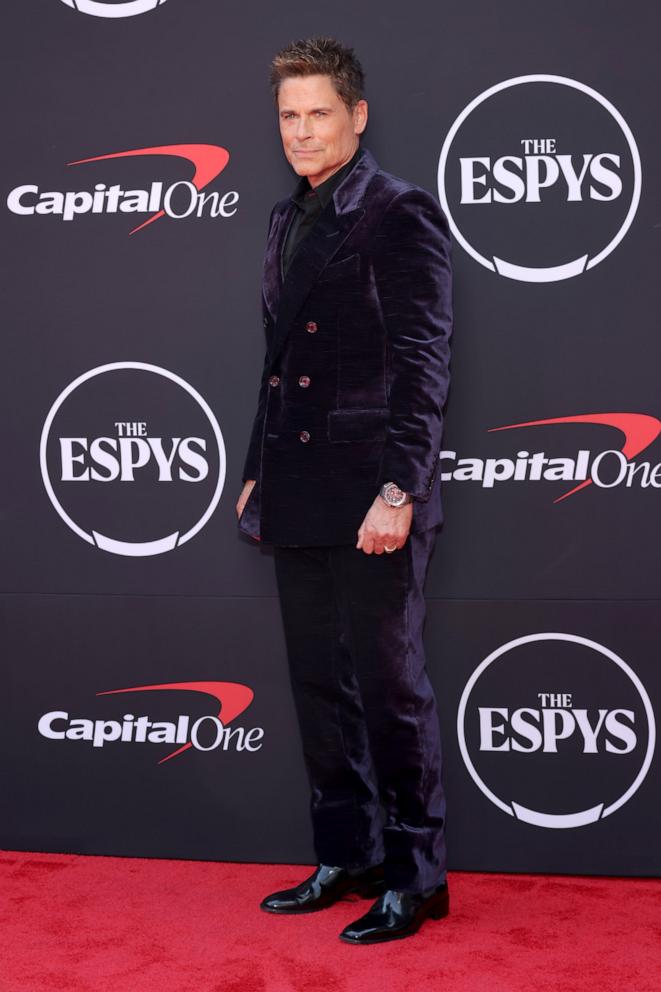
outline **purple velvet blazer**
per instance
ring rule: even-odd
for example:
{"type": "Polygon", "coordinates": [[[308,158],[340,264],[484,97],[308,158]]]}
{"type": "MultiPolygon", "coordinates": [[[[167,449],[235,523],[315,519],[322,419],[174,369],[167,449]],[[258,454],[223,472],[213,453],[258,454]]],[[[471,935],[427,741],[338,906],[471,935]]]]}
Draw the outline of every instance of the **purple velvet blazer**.
{"type": "Polygon", "coordinates": [[[442,520],[439,461],[444,405],[448,389],[452,302],[450,243],[447,221],[435,198],[424,190],[380,170],[373,156],[365,149],[297,251],[283,282],[281,268],[282,245],[296,208],[291,198],[278,202],[272,211],[263,274],[263,321],[268,341],[255,417],[242,478],[258,480],[238,523],[242,531],[269,544],[307,546],[355,543],[360,524],[384,482],[392,481],[415,497],[412,530],[419,531],[439,524],[442,520]]]}

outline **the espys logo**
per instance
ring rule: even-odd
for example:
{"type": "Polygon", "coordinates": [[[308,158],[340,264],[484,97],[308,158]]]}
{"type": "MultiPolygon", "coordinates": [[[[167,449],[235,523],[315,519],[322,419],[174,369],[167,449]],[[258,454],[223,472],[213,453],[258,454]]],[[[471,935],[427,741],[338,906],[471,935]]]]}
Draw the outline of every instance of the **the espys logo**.
{"type": "Polygon", "coordinates": [[[24,217],[45,216],[56,217],[68,223],[83,215],[150,214],[152,215],[129,231],[132,235],[164,216],[177,220],[194,217],[229,218],[236,214],[239,195],[237,191],[203,193],[204,189],[223,171],[229,161],[229,152],[221,146],[205,144],[172,144],[126,150],[70,161],[67,166],[79,166],[111,160],[159,157],[185,161],[194,168],[191,179],[177,180],[167,185],[163,180],[152,180],[148,188],[123,188],[121,184],[109,185],[105,182],[97,182],[92,190],[42,190],[34,183],[21,184],[12,189],[7,197],[7,207],[13,214],[24,217]]]}
{"type": "Polygon", "coordinates": [[[550,632],[523,636],[501,646],[482,661],[464,687],[456,723],[461,754],[472,779],[485,796],[502,811],[526,823],[547,828],[571,828],[591,824],[616,812],[634,795],[647,775],[655,748],[655,720],[649,696],[634,670],[612,651],[597,642],[574,634],[550,632]]]}
{"type": "Polygon", "coordinates": [[[137,686],[100,692],[96,696],[150,692],[152,711],[164,702],[153,694],[177,692],[195,693],[195,707],[206,709],[206,697],[211,696],[219,705],[218,713],[195,715],[180,712],[174,720],[160,719],[148,714],[137,716],[132,713],[125,713],[119,718],[108,719],[74,716],[65,710],[53,710],[42,715],[38,722],[38,732],[45,738],[56,741],[83,741],[98,750],[110,743],[127,744],[161,744],[180,745],[158,760],[159,765],[193,748],[200,751],[229,750],[254,752],[261,749],[264,735],[263,727],[254,727],[248,730],[241,726],[233,727],[233,723],[251,704],[255,695],[248,686],[235,682],[194,681],[137,686]]]}
{"type": "Polygon", "coordinates": [[[224,442],[217,419],[203,397],[187,382],[167,369],[140,362],[115,362],[89,370],[70,383],[56,399],[46,417],[41,436],[40,459],[43,482],[51,502],[64,522],[84,541],[107,552],[133,557],[161,554],[186,543],[204,527],[218,505],[224,484],[226,464],[224,442]]]}
{"type": "Polygon", "coordinates": [[[135,16],[154,9],[167,1],[165,0],[61,0],[64,4],[80,12],[94,16],[109,18],[123,18],[135,16]]]}
{"type": "Polygon", "coordinates": [[[501,276],[528,282],[553,282],[581,274],[598,264],[614,250],[628,231],[638,207],[641,189],[641,162],[633,134],[619,111],[601,94],[577,80],[555,75],[535,74],[504,80],[479,95],[462,111],[450,129],[442,147],[438,167],[439,196],[455,238],[475,261],[501,276]]]}
{"type": "Polygon", "coordinates": [[[519,450],[510,457],[462,457],[455,449],[441,451],[442,481],[473,482],[488,490],[506,483],[541,482],[556,482],[575,483],[553,501],[558,503],[591,485],[601,489],[626,488],[661,489],[661,462],[638,459],[639,455],[655,441],[661,432],[661,419],[645,414],[616,412],[579,415],[529,421],[490,428],[489,433],[519,429],[561,425],[585,426],[592,436],[595,427],[605,427],[617,430],[622,438],[621,448],[603,447],[596,452],[585,446],[557,458],[542,451],[519,450]]]}

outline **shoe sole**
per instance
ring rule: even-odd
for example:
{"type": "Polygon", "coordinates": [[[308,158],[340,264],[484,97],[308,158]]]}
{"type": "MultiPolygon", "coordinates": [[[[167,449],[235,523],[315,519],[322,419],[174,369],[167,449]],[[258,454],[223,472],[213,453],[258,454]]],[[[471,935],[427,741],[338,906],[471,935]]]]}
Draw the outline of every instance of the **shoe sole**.
{"type": "Polygon", "coordinates": [[[355,946],[364,946],[400,939],[404,939],[417,933],[426,919],[441,920],[449,915],[449,899],[446,893],[423,914],[407,929],[398,933],[386,934],[370,938],[362,938],[358,939],[340,934],[338,939],[355,946]]]}

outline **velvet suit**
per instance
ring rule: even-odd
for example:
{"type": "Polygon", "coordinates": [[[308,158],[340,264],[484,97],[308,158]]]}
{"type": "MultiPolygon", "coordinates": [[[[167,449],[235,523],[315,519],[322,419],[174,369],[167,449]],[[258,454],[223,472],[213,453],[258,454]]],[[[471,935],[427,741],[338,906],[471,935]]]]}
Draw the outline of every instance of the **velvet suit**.
{"type": "Polygon", "coordinates": [[[389,887],[419,892],[445,877],[445,804],[440,777],[440,742],[434,696],[426,674],[422,635],[424,616],[423,583],[437,528],[442,521],[439,462],[443,407],[448,387],[449,342],[452,324],[450,247],[447,221],[431,194],[380,170],[372,155],[364,149],[297,251],[283,281],[282,248],[296,208],[291,199],[278,202],[271,213],[263,276],[263,316],[267,347],[243,478],[257,480],[239,521],[240,530],[275,547],[276,570],[294,694],[312,792],[312,814],[316,852],[322,862],[360,868],[384,859],[389,887]],[[414,497],[412,529],[404,548],[390,555],[367,555],[356,549],[357,531],[383,483],[392,481],[414,497]]]}

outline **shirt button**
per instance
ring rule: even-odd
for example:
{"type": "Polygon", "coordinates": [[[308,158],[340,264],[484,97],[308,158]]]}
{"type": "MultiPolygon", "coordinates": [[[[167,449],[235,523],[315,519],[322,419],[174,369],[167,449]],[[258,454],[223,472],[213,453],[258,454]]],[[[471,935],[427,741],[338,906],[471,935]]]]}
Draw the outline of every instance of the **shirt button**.
{"type": "Polygon", "coordinates": [[[315,333],[318,329],[318,327],[317,323],[313,321],[309,321],[308,323],[307,321],[306,328],[307,332],[311,333],[315,333]]]}
{"type": "Polygon", "coordinates": [[[309,386],[311,381],[309,376],[303,375],[299,377],[298,383],[300,387],[306,388],[309,386]]]}
{"type": "Polygon", "coordinates": [[[269,384],[271,387],[275,387],[279,385],[280,382],[280,378],[276,375],[272,375],[269,379],[269,384]]]}
{"type": "Polygon", "coordinates": [[[311,435],[307,430],[302,430],[299,434],[299,440],[304,443],[309,442],[311,435]]]}

